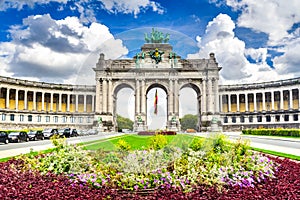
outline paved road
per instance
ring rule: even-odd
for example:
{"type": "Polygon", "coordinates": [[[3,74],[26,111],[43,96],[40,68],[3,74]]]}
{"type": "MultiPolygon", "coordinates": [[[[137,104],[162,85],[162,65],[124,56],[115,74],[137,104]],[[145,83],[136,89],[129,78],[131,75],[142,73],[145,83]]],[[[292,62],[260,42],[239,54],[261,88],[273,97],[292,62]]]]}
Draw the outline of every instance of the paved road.
{"type": "MultiPolygon", "coordinates": [[[[300,156],[300,137],[299,139],[295,138],[283,138],[279,137],[259,136],[253,136],[241,135],[241,132],[224,132],[224,134],[228,135],[230,139],[234,140],[240,138],[240,137],[244,139],[249,139],[251,143],[249,144],[253,147],[258,148],[275,151],[294,155],[300,156]]],[[[197,133],[194,135],[205,136],[205,137],[210,134],[207,133],[197,133]]]]}
{"type": "MultiPolygon", "coordinates": [[[[14,143],[4,144],[0,143],[0,158],[4,158],[18,155],[24,153],[22,154],[28,153],[32,150],[34,151],[38,151],[43,150],[54,147],[51,142],[50,140],[41,140],[39,141],[34,141],[18,143],[14,143]]],[[[97,135],[84,136],[72,138],[68,138],[67,141],[70,144],[92,141],[116,136],[123,135],[123,133],[101,133],[97,135]]]]}

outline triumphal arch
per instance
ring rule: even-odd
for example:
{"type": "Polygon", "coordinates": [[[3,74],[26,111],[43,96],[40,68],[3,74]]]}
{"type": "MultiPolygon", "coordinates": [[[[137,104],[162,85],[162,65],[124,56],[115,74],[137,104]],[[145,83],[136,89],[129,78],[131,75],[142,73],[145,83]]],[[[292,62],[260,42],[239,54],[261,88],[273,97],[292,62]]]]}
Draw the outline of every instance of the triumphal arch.
{"type": "Polygon", "coordinates": [[[125,59],[109,60],[105,59],[105,55],[101,53],[98,61],[94,69],[96,77],[96,92],[95,117],[98,121],[99,127],[103,130],[113,130],[117,127],[116,112],[116,101],[117,93],[123,88],[127,87],[133,89],[135,96],[135,111],[134,130],[137,131],[147,130],[147,93],[153,88],[160,88],[164,90],[167,96],[167,125],[166,129],[176,131],[180,130],[179,111],[179,93],[180,89],[187,87],[193,88],[197,95],[199,121],[198,125],[199,131],[205,127],[211,129],[218,128],[219,110],[219,100],[218,87],[219,73],[220,69],[213,53],[210,54],[208,59],[183,59],[173,50],[172,46],[168,43],[170,35],[152,29],[151,34],[145,34],[145,43],[141,48],[140,52],[135,55],[132,59],[125,59]]]}

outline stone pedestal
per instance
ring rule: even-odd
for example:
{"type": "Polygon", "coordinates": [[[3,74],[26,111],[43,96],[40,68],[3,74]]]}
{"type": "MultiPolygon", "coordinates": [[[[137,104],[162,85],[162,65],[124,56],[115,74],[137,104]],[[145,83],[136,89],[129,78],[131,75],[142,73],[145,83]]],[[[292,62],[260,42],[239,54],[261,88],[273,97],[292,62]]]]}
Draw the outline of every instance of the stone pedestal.
{"type": "Polygon", "coordinates": [[[143,131],[147,131],[147,127],[144,122],[145,121],[136,121],[134,125],[133,130],[136,132],[143,131]]]}

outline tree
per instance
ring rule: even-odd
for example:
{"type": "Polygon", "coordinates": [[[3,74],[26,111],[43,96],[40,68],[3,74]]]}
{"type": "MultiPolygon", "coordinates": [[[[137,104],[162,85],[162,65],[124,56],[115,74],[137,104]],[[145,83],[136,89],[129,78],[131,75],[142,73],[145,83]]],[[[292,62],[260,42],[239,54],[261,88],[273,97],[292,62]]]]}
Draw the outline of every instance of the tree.
{"type": "Polygon", "coordinates": [[[180,119],[181,125],[182,130],[190,129],[194,129],[197,130],[198,117],[197,115],[187,114],[188,115],[184,115],[183,118],[180,119]]]}
{"type": "Polygon", "coordinates": [[[117,119],[118,129],[119,133],[120,131],[121,133],[122,129],[128,129],[132,130],[133,126],[133,121],[128,118],[123,117],[119,115],[117,115],[117,119]]]}

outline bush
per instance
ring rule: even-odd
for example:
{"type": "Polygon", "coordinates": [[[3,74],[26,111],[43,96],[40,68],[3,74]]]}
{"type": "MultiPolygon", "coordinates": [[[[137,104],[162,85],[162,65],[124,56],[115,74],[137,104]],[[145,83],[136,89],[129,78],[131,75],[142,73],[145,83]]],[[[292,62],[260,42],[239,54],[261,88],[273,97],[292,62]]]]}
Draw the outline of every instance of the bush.
{"type": "Polygon", "coordinates": [[[120,141],[119,139],[116,145],[119,150],[124,151],[128,151],[132,148],[131,147],[126,141],[121,139],[120,141]]]}
{"type": "Polygon", "coordinates": [[[205,139],[203,138],[197,138],[195,137],[189,147],[194,151],[198,151],[202,149],[203,148],[205,139]]]}
{"type": "Polygon", "coordinates": [[[247,129],[242,131],[243,134],[254,135],[258,135],[275,136],[285,136],[300,137],[300,130],[298,129],[247,129]]]}
{"type": "Polygon", "coordinates": [[[167,145],[167,141],[166,136],[159,134],[156,135],[150,138],[150,142],[149,147],[151,149],[157,150],[161,149],[167,145]]]}

